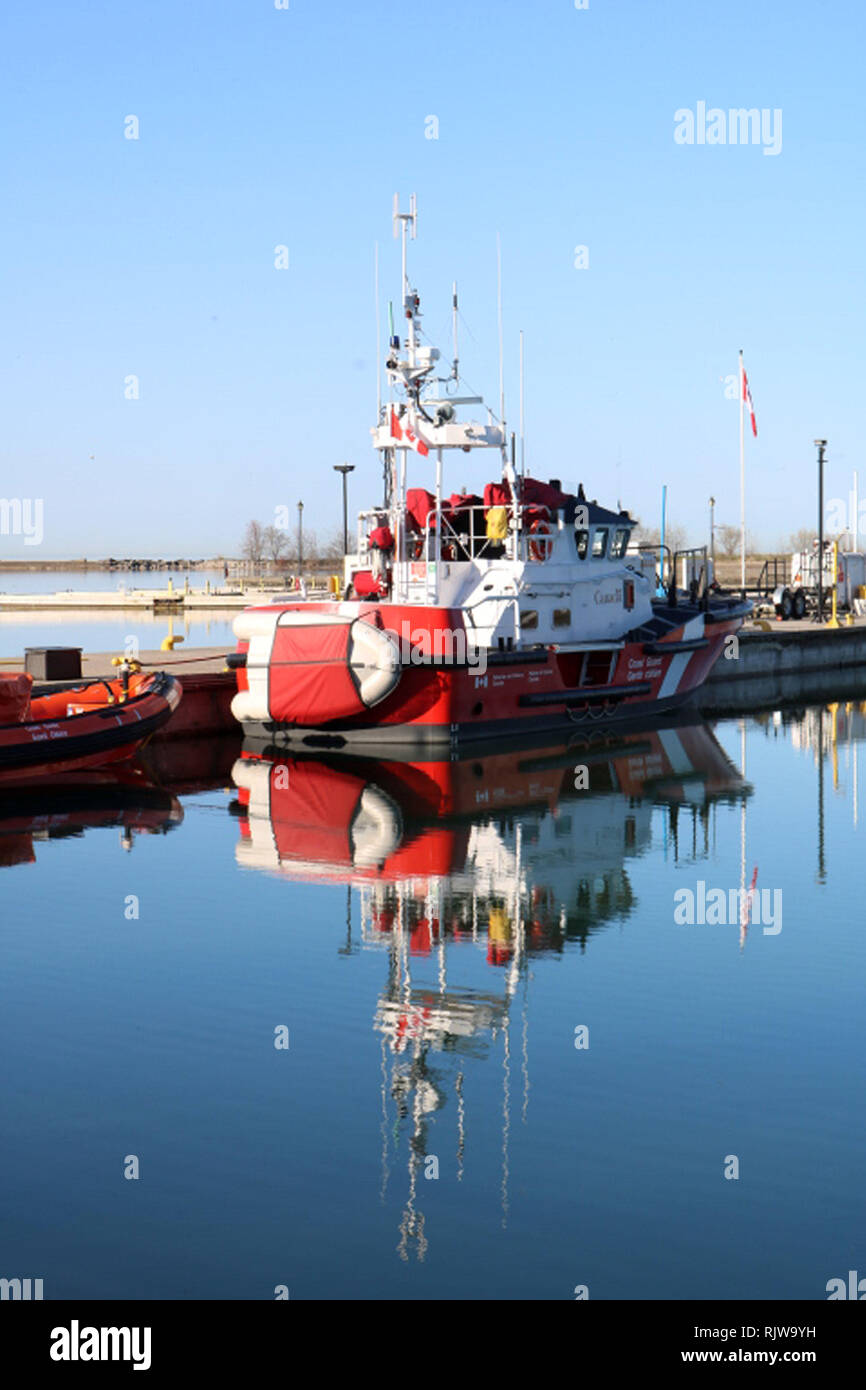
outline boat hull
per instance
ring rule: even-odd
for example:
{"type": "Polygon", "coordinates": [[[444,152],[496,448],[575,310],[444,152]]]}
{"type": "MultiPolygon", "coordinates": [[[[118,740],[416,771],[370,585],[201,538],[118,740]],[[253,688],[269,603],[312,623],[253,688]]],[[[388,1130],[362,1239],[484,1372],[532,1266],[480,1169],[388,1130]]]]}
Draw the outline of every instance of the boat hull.
{"type": "Polygon", "coordinates": [[[93,682],[34,698],[29,717],[20,723],[0,725],[0,788],[30,784],[43,779],[82,773],[123,762],[133,757],[146,740],[169,720],[182,699],[179,681],[162,672],[135,678],[126,700],[119,702],[120,682],[93,682]],[[107,702],[110,689],[115,702],[107,702]]]}
{"type": "Polygon", "coordinates": [[[260,689],[261,701],[238,700],[245,731],[252,736],[271,738],[288,747],[374,749],[380,747],[442,748],[542,730],[551,732],[639,721],[673,711],[690,700],[741,625],[746,610],[732,603],[707,614],[695,608],[669,610],[661,636],[646,636],[594,649],[546,647],[460,654],[435,639],[437,633],[458,632],[464,627],[460,611],[371,604],[376,621],[401,644],[402,674],[393,692],[371,709],[360,711],[348,719],[301,723],[275,718],[274,713],[286,707],[293,671],[260,648],[258,654],[239,644],[248,667],[238,669],[239,690],[260,689]]]}

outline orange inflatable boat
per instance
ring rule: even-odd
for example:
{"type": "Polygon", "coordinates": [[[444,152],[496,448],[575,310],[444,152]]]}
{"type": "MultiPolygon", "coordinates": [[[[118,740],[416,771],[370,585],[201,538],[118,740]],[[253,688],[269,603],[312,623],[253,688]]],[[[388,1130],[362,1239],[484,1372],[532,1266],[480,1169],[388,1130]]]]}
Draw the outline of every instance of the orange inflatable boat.
{"type": "Polygon", "coordinates": [[[67,774],[122,762],[132,757],[148,737],[166,723],[180,703],[182,692],[179,682],[167,673],[135,673],[110,680],[98,680],[34,695],[31,676],[21,673],[0,677],[0,786],[30,783],[38,779],[62,776],[68,781],[67,774]]]}

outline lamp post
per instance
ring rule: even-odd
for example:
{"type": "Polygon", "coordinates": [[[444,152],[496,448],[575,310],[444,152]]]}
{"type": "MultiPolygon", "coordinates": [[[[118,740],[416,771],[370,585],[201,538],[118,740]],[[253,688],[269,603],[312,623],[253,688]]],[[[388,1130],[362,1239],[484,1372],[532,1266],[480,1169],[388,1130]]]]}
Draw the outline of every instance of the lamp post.
{"type": "Polygon", "coordinates": [[[710,558],[713,570],[713,576],[714,578],[715,560],[715,533],[714,516],[715,498],[711,496],[709,500],[710,541],[710,558]]]}
{"type": "Polygon", "coordinates": [[[824,455],[827,444],[827,440],[815,439],[814,443],[818,450],[818,576],[817,580],[818,588],[818,607],[816,621],[820,623],[824,621],[823,563],[823,496],[824,474],[824,455]]]}
{"type": "Polygon", "coordinates": [[[342,474],[343,525],[343,551],[344,555],[348,554],[348,517],[347,494],[347,475],[354,470],[354,465],[344,464],[340,465],[334,465],[334,470],[342,474]]]}
{"type": "Polygon", "coordinates": [[[304,505],[302,501],[298,501],[298,568],[300,577],[303,566],[303,509],[304,505]]]}

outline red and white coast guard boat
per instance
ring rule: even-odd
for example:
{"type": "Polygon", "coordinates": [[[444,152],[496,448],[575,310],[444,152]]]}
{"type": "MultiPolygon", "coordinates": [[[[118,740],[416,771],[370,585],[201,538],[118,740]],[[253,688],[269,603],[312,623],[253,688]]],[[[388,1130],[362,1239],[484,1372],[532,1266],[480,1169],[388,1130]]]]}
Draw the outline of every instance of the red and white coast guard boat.
{"type": "Polygon", "coordinates": [[[552,480],[546,484],[516,469],[513,435],[509,454],[505,424],[488,410],[487,423],[459,421],[457,407],[481,404],[480,397],[460,396],[455,314],[455,355],[450,374],[437,377],[438,349],[421,343],[420,302],[406,271],[407,240],[416,234],[415,196],[407,214],[395,210],[395,231],[402,231],[404,341],[392,331],[386,365],[391,401],[381,404],[372,442],[383,458],[385,504],[360,515],[355,552],[346,557],[343,598],[320,602],[287,597],[248,609],[235,620],[238,689],[232,712],[248,731],[298,746],[370,750],[388,746],[452,747],[475,739],[657,715],[686,701],[706,678],[729,636],[737,631],[751,606],[736,599],[709,597],[706,562],[694,568],[690,594],[671,588],[662,598],[630,543],[635,522],[625,511],[611,511],[552,480]],[[477,493],[444,494],[443,455],[451,449],[466,454],[481,448],[499,453],[498,477],[477,493]],[[418,456],[434,489],[407,486],[409,453],[418,456]]]}

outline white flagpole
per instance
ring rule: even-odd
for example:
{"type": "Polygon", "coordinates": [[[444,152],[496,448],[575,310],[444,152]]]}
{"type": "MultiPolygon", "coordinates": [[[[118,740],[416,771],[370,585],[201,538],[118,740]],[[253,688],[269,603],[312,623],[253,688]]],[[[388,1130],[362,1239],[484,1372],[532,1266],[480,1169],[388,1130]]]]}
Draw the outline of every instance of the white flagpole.
{"type": "Polygon", "coordinates": [[[745,591],[746,583],[746,516],[745,493],[744,415],[744,374],[743,353],[740,349],[739,356],[739,394],[740,400],[739,423],[740,453],[741,551],[741,588],[745,591]]]}

